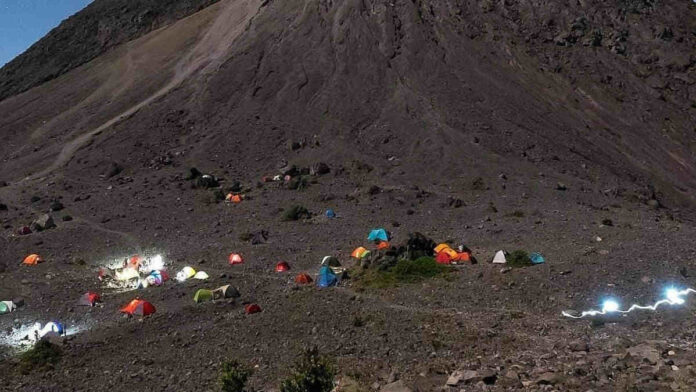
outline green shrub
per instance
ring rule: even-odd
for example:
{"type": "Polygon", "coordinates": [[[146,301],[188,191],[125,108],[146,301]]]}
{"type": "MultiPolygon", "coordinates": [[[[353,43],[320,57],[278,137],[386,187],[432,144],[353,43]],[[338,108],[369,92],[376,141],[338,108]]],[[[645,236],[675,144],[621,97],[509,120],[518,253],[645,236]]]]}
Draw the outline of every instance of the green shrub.
{"type": "Polygon", "coordinates": [[[452,269],[445,265],[439,264],[431,257],[421,257],[415,260],[401,259],[393,266],[385,269],[371,268],[354,273],[358,288],[366,287],[379,289],[382,288],[394,287],[400,283],[417,283],[429,278],[444,277],[452,269]]]}
{"type": "Polygon", "coordinates": [[[223,363],[221,374],[219,380],[220,389],[224,392],[243,392],[247,391],[246,384],[252,372],[249,368],[235,360],[223,363]]]}
{"type": "Polygon", "coordinates": [[[523,250],[515,250],[507,256],[507,264],[512,267],[524,267],[533,265],[531,260],[527,252],[523,250]]]}
{"type": "Polygon", "coordinates": [[[328,358],[320,355],[317,348],[313,348],[305,351],[292,369],[290,377],[282,382],[280,389],[281,392],[329,392],[333,390],[334,386],[334,378],[336,374],[336,369],[328,358]]]}
{"type": "Polygon", "coordinates": [[[53,344],[46,340],[39,340],[34,346],[34,347],[21,355],[20,360],[19,369],[22,374],[28,374],[35,370],[41,371],[50,370],[59,362],[62,354],[61,350],[57,345],[53,344]]]}
{"type": "Polygon", "coordinates": [[[295,205],[290,208],[284,212],[283,217],[283,221],[295,221],[301,219],[307,219],[311,217],[311,213],[303,206],[295,205]]]}
{"type": "Polygon", "coordinates": [[[305,176],[298,176],[291,179],[288,185],[289,189],[294,190],[301,190],[305,189],[309,186],[309,182],[305,176]]]}

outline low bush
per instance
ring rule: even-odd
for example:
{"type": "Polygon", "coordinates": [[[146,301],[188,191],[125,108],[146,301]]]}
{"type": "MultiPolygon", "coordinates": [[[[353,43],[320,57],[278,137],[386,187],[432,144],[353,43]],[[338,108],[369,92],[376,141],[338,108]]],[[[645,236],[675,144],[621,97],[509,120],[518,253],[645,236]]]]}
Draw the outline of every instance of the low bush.
{"type": "Polygon", "coordinates": [[[283,221],[296,221],[302,219],[307,219],[311,217],[311,213],[304,207],[299,205],[295,205],[290,208],[284,212],[283,217],[283,221]]]}
{"type": "Polygon", "coordinates": [[[252,372],[249,368],[237,361],[234,360],[223,363],[221,374],[219,378],[219,383],[221,391],[226,392],[247,392],[246,384],[252,372]]]}
{"type": "Polygon", "coordinates": [[[319,354],[318,348],[313,348],[306,350],[295,364],[291,371],[291,375],[287,379],[283,381],[280,387],[280,392],[331,392],[334,388],[334,379],[336,375],[336,370],[332,362],[327,358],[319,354]]]}
{"type": "Polygon", "coordinates": [[[53,369],[55,365],[59,362],[62,355],[61,349],[56,345],[46,340],[40,340],[32,348],[21,355],[19,365],[20,372],[23,374],[28,374],[33,371],[44,371],[53,369]]]}
{"type": "Polygon", "coordinates": [[[527,252],[523,250],[515,250],[507,256],[507,264],[512,267],[524,267],[533,265],[533,264],[527,252]]]}

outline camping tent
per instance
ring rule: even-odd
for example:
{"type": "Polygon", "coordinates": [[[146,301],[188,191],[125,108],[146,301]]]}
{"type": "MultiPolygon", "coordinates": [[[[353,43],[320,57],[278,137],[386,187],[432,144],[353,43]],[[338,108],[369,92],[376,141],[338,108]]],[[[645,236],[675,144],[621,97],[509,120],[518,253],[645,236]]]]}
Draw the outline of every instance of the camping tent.
{"type": "Polygon", "coordinates": [[[237,194],[233,194],[231,193],[226,196],[226,201],[230,203],[234,203],[237,204],[242,202],[242,196],[237,194]]]}
{"type": "Polygon", "coordinates": [[[193,268],[189,266],[185,266],[181,271],[177,273],[176,279],[181,282],[185,281],[191,278],[195,277],[196,273],[197,273],[193,268]]]}
{"type": "Polygon", "coordinates": [[[95,306],[96,303],[101,302],[101,297],[96,293],[91,292],[87,292],[81,296],[78,302],[79,305],[84,306],[95,306]]]}
{"type": "Polygon", "coordinates": [[[368,241],[389,241],[389,239],[388,234],[386,230],[382,228],[378,228],[380,229],[372,229],[368,236],[368,241]]]}
{"type": "Polygon", "coordinates": [[[502,250],[498,250],[500,251],[497,251],[492,261],[492,263],[499,264],[503,264],[507,263],[505,252],[502,250]]]}
{"type": "Polygon", "coordinates": [[[197,303],[208,301],[210,301],[214,299],[214,294],[212,290],[203,289],[199,289],[195,294],[193,300],[197,303]]]}
{"type": "Polygon", "coordinates": [[[229,285],[226,285],[213,290],[213,298],[215,299],[228,298],[236,298],[240,297],[240,293],[239,292],[236,288],[229,285]]]}
{"type": "Polygon", "coordinates": [[[0,314],[9,313],[15,310],[17,306],[15,305],[13,301],[0,301],[0,314]]]}
{"type": "Polygon", "coordinates": [[[545,263],[545,259],[544,258],[541,254],[537,252],[534,252],[529,255],[532,264],[540,264],[545,263]]]}
{"type": "Polygon", "coordinates": [[[445,252],[441,252],[436,255],[435,259],[437,263],[442,264],[451,264],[453,260],[449,254],[445,252]]]}
{"type": "Polygon", "coordinates": [[[23,264],[30,265],[35,265],[43,261],[41,257],[37,254],[30,254],[23,260],[23,264]]]}
{"type": "Polygon", "coordinates": [[[333,256],[325,256],[322,260],[321,266],[339,267],[342,265],[341,264],[337,258],[333,256]]]}
{"type": "Polygon", "coordinates": [[[290,267],[288,263],[283,261],[282,262],[278,262],[275,268],[275,271],[278,272],[285,272],[290,270],[290,267]]]}
{"type": "Polygon", "coordinates": [[[336,215],[334,211],[335,210],[329,209],[326,212],[326,217],[329,218],[335,218],[336,216],[336,215]]]}
{"type": "Polygon", "coordinates": [[[149,285],[158,286],[162,285],[165,281],[169,279],[169,277],[166,271],[164,270],[152,270],[146,279],[149,285]]]}
{"type": "Polygon", "coordinates": [[[120,312],[125,313],[131,315],[136,315],[147,316],[151,314],[155,313],[156,309],[152,304],[144,300],[134,299],[129,304],[124,307],[120,309],[120,312]]]}
{"type": "Polygon", "coordinates": [[[328,266],[322,266],[319,273],[317,280],[317,285],[320,287],[328,287],[336,285],[338,283],[338,279],[336,275],[332,269],[328,266]]]}
{"type": "Polygon", "coordinates": [[[295,278],[295,283],[305,285],[303,284],[308,284],[312,283],[313,280],[308,274],[304,273],[300,273],[302,274],[298,274],[295,278]]]}
{"type": "Polygon", "coordinates": [[[450,247],[450,245],[446,243],[439,243],[434,249],[435,254],[437,254],[441,252],[445,249],[451,248],[450,247]]]}
{"type": "Polygon", "coordinates": [[[48,335],[51,336],[61,336],[65,334],[65,331],[63,326],[61,323],[52,321],[48,323],[41,329],[39,323],[36,324],[36,328],[35,330],[39,338],[42,338],[48,335]]]}
{"type": "Polygon", "coordinates": [[[240,254],[232,253],[229,256],[229,264],[232,265],[239,264],[243,263],[243,259],[240,254]]]}
{"type": "Polygon", "coordinates": [[[248,314],[252,314],[256,313],[261,312],[261,309],[259,305],[255,304],[247,304],[245,307],[245,313],[248,314]]]}
{"type": "Polygon", "coordinates": [[[203,280],[208,279],[209,277],[209,276],[206,272],[202,271],[198,271],[193,277],[194,279],[203,280]]]}
{"type": "Polygon", "coordinates": [[[365,257],[370,253],[366,248],[362,247],[357,247],[351,254],[351,256],[354,258],[361,259],[365,257]]]}

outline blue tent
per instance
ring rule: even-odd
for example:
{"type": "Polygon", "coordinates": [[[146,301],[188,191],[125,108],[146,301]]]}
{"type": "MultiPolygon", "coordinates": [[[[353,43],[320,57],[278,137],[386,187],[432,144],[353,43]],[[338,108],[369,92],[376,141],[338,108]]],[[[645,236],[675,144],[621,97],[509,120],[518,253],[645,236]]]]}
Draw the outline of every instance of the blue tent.
{"type": "Polygon", "coordinates": [[[533,264],[540,264],[545,263],[545,259],[544,258],[540,253],[534,252],[535,253],[531,253],[530,256],[529,256],[532,263],[533,264]]]}
{"type": "Polygon", "coordinates": [[[329,266],[322,266],[319,273],[317,280],[317,285],[320,287],[328,287],[336,285],[338,283],[338,279],[336,275],[333,271],[329,266]]]}
{"type": "Polygon", "coordinates": [[[374,229],[369,233],[368,237],[368,241],[387,241],[389,240],[388,235],[385,229],[381,228],[377,229],[374,229]]]}
{"type": "Polygon", "coordinates": [[[329,218],[335,218],[336,216],[336,215],[334,211],[335,210],[329,209],[326,212],[326,216],[329,218]]]}

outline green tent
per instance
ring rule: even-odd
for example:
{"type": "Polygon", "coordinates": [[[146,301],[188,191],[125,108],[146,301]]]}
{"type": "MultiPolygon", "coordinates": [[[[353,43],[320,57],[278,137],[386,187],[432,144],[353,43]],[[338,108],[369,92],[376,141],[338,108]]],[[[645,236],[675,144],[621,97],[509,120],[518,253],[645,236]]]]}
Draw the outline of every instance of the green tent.
{"type": "Polygon", "coordinates": [[[203,302],[209,301],[213,300],[213,292],[210,290],[204,289],[200,289],[195,293],[194,297],[194,301],[198,303],[203,302]]]}
{"type": "Polygon", "coordinates": [[[11,301],[0,301],[0,314],[8,313],[13,311],[16,307],[14,303],[11,301]]]}

